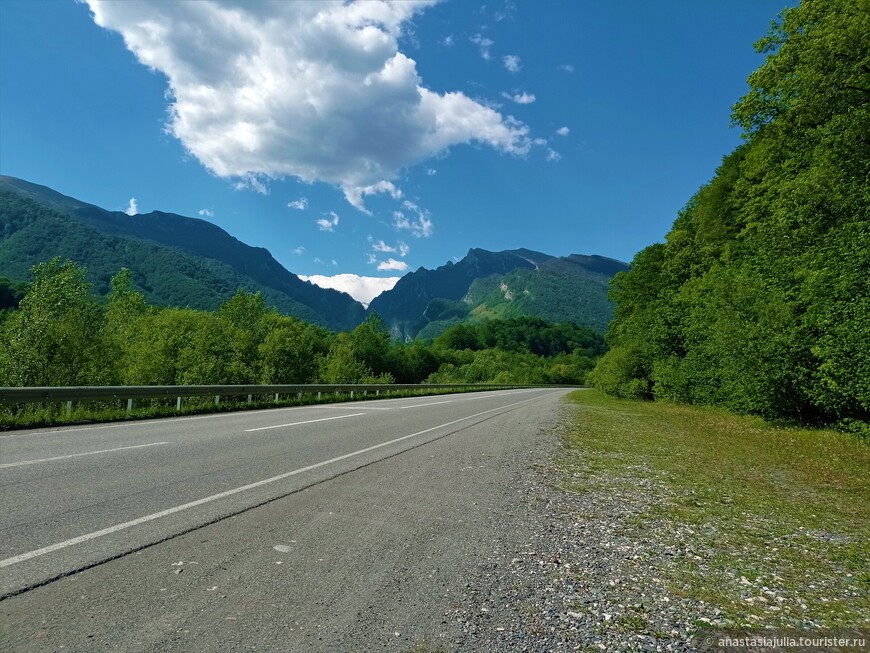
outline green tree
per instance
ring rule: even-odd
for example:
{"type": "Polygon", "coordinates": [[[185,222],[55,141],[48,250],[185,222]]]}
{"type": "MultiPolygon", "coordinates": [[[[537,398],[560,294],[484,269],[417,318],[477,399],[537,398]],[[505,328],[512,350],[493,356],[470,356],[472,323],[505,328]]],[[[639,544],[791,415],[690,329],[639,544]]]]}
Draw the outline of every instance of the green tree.
{"type": "Polygon", "coordinates": [[[0,377],[6,386],[71,386],[102,382],[107,378],[105,361],[102,360],[98,337],[102,319],[99,307],[89,293],[90,285],[85,280],[85,271],[68,261],[63,263],[58,258],[31,268],[34,279],[19,307],[3,325],[3,341],[5,345],[0,354],[0,377]]]}

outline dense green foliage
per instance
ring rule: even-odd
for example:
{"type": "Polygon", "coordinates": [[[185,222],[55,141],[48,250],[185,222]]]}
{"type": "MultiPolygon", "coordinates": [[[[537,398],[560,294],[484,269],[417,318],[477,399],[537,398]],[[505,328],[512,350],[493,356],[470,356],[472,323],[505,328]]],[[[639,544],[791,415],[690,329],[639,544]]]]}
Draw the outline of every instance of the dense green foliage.
{"type": "Polygon", "coordinates": [[[750,91],[733,107],[734,122],[744,128],[745,143],[725,158],[714,179],[698,191],[678,217],[664,242],[639,252],[627,273],[616,275],[610,294],[617,304],[616,317],[607,337],[612,349],[601,359],[593,375],[595,385],[620,396],[664,398],[701,404],[719,405],[741,412],[812,422],[836,422],[859,431],[870,432],[870,129],[870,12],[866,0],[804,0],[798,7],[785,10],[768,35],[755,46],[769,57],[749,78],[750,91]]]}
{"type": "Polygon", "coordinates": [[[33,267],[33,280],[19,304],[0,326],[0,386],[135,385],[290,383],[418,383],[422,382],[581,383],[604,348],[601,335],[571,324],[553,324],[534,318],[496,321],[451,329],[429,346],[419,342],[404,344],[393,341],[383,320],[375,312],[353,330],[337,334],[268,308],[262,294],[239,291],[215,311],[150,306],[134,285],[135,274],[124,268],[111,279],[108,295],[102,299],[93,294],[84,269],[58,259],[33,267]]]}

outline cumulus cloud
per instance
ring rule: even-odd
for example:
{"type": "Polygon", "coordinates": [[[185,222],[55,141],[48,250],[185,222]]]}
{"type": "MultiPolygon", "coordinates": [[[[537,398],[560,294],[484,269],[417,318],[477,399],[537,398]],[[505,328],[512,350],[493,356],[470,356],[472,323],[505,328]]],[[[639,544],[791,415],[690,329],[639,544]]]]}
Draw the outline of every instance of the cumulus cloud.
{"type": "Polygon", "coordinates": [[[561,136],[565,136],[569,135],[570,131],[569,127],[565,126],[561,127],[561,128],[557,129],[555,133],[561,136]]]}
{"type": "Polygon", "coordinates": [[[339,274],[331,276],[318,275],[306,276],[300,276],[301,280],[307,281],[324,288],[331,288],[346,293],[367,307],[374,297],[394,287],[400,277],[368,277],[351,274],[339,274]]]}
{"type": "Polygon", "coordinates": [[[307,208],[308,202],[307,198],[302,197],[298,199],[293,201],[292,201],[287,204],[288,207],[298,210],[304,210],[307,208]]]}
{"type": "Polygon", "coordinates": [[[393,224],[396,229],[409,231],[413,237],[428,237],[432,235],[434,228],[433,224],[429,218],[429,212],[410,201],[406,200],[403,204],[404,208],[413,215],[409,217],[405,211],[393,211],[394,222],[393,224]]]}
{"type": "Polygon", "coordinates": [[[554,150],[550,148],[548,148],[546,157],[546,161],[551,162],[559,161],[562,158],[560,154],[554,150]]]}
{"type": "Polygon", "coordinates": [[[385,253],[393,253],[397,251],[396,248],[387,244],[382,240],[376,242],[372,242],[372,247],[373,251],[385,253]]]}
{"type": "Polygon", "coordinates": [[[326,214],[323,214],[329,217],[318,219],[316,222],[320,231],[333,232],[339,221],[339,216],[334,212],[330,212],[326,214]]]}
{"type": "Polygon", "coordinates": [[[494,41],[479,34],[476,34],[468,39],[473,43],[478,46],[481,57],[486,60],[491,60],[491,54],[490,50],[493,44],[494,46],[494,41]]]}
{"type": "Polygon", "coordinates": [[[371,212],[365,208],[363,197],[379,194],[388,194],[394,199],[401,199],[403,193],[391,182],[382,180],[374,184],[363,187],[355,187],[345,186],[343,190],[346,199],[352,206],[365,213],[371,215],[371,212]]]}
{"type": "Polygon", "coordinates": [[[202,216],[203,217],[212,217],[214,216],[214,212],[206,208],[205,208],[198,210],[198,215],[202,216]]]}
{"type": "Polygon", "coordinates": [[[298,246],[291,251],[295,255],[300,255],[304,253],[305,251],[305,247],[303,246],[298,246]]]}
{"type": "Polygon", "coordinates": [[[385,261],[383,261],[378,264],[377,269],[383,271],[404,271],[408,269],[408,265],[403,261],[398,260],[390,258],[385,261]]]}
{"type": "Polygon", "coordinates": [[[128,216],[133,216],[138,214],[138,208],[137,201],[135,197],[130,197],[128,208],[124,211],[128,216]]]}
{"type": "Polygon", "coordinates": [[[503,61],[505,68],[509,71],[514,73],[519,71],[521,67],[521,61],[519,56],[515,55],[507,55],[503,57],[503,61]]]}
{"type": "Polygon", "coordinates": [[[233,187],[237,190],[252,190],[260,194],[269,195],[269,189],[262,177],[267,176],[262,173],[254,172],[248,172],[233,184],[233,187]]]}
{"type": "MultiPolygon", "coordinates": [[[[98,25],[121,34],[126,45],[142,64],[165,75],[168,81],[169,115],[167,130],[214,175],[234,180],[239,187],[267,193],[269,180],[291,175],[305,182],[321,181],[340,187],[351,202],[360,209],[365,189],[395,178],[401,170],[464,143],[481,142],[503,153],[526,154],[531,146],[526,126],[458,92],[438,93],[427,88],[416,70],[416,62],[398,50],[400,39],[407,35],[411,18],[436,0],[346,2],[339,0],[316,2],[269,2],[241,0],[213,0],[193,2],[86,0],[98,25]]],[[[478,34],[473,40],[487,57],[493,41],[478,34]]]]}
{"type": "Polygon", "coordinates": [[[400,241],[397,245],[399,253],[401,257],[405,257],[410,251],[410,247],[405,243],[400,241]]]}
{"type": "Polygon", "coordinates": [[[530,104],[536,101],[536,95],[524,92],[523,92],[521,93],[514,93],[513,95],[506,93],[502,93],[503,97],[511,100],[516,103],[521,104],[530,104]]]}

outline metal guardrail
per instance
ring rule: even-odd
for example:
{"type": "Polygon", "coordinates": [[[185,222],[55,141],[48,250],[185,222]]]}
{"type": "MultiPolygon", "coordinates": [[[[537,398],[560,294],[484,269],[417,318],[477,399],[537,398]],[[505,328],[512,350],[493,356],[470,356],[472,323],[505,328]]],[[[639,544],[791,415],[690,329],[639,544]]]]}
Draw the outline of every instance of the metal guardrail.
{"type": "Polygon", "coordinates": [[[302,394],[347,394],[404,390],[436,390],[455,389],[470,390],[531,388],[544,386],[509,384],[296,384],[292,385],[211,385],[189,386],[91,386],[69,387],[0,387],[0,404],[19,404],[49,402],[95,401],[106,400],[127,400],[127,410],[132,409],[132,400],[171,397],[177,397],[177,406],[180,410],[182,397],[197,397],[214,396],[217,405],[222,397],[247,395],[249,404],[254,396],[273,395],[276,402],[281,395],[302,394]]]}

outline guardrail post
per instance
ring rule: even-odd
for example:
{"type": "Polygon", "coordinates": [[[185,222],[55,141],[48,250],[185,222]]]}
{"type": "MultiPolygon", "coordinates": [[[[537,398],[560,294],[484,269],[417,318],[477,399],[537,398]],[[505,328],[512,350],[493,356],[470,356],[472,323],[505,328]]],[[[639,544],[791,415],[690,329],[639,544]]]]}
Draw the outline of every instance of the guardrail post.
{"type": "Polygon", "coordinates": [[[318,391],[317,396],[317,397],[318,402],[321,398],[321,391],[318,391]]]}
{"type": "Polygon", "coordinates": [[[71,400],[66,402],[66,411],[68,414],[72,412],[72,404],[73,402],[71,400]]]}
{"type": "Polygon", "coordinates": [[[131,412],[133,405],[133,400],[132,398],[128,398],[127,403],[127,411],[128,413],[131,412]]]}
{"type": "Polygon", "coordinates": [[[252,394],[248,394],[247,403],[250,404],[252,403],[252,394]]]}
{"type": "Polygon", "coordinates": [[[217,406],[220,402],[220,395],[216,395],[215,398],[214,404],[217,406]]]}
{"type": "Polygon", "coordinates": [[[376,396],[379,396],[380,391],[378,390],[375,391],[376,396]]]}
{"type": "Polygon", "coordinates": [[[274,401],[277,403],[279,400],[279,393],[276,392],[275,395],[274,401]]]}
{"type": "Polygon", "coordinates": [[[354,392],[352,389],[350,392],[350,399],[352,400],[354,396],[354,392]]]}

